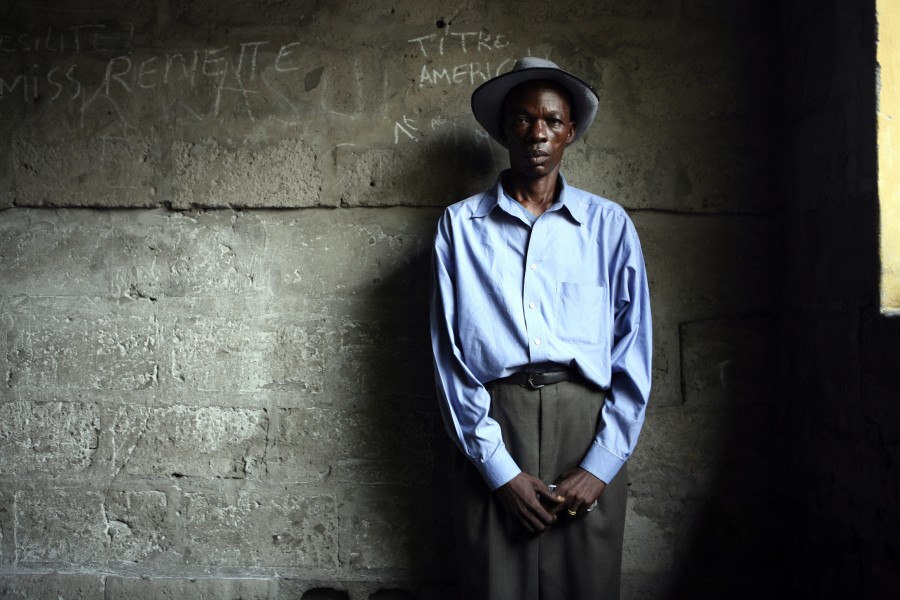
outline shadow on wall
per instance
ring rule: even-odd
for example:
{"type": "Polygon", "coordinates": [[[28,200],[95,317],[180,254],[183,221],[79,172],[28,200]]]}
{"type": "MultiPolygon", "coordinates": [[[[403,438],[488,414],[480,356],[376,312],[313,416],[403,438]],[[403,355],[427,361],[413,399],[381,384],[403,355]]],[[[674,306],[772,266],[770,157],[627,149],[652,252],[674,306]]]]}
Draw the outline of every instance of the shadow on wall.
{"type": "Polygon", "coordinates": [[[389,207],[396,206],[425,207],[443,207],[482,191],[493,185],[498,173],[508,165],[505,152],[497,143],[482,135],[476,135],[461,124],[449,133],[432,132],[426,137],[416,138],[416,142],[404,139],[392,147],[361,153],[350,150],[340,160],[340,168],[345,174],[341,199],[343,207],[389,207]]]}
{"type": "MultiPolygon", "coordinates": [[[[401,233],[394,243],[409,244],[397,265],[382,270],[383,276],[375,280],[351,306],[349,318],[363,329],[367,349],[359,355],[358,406],[370,416],[364,444],[384,467],[381,482],[365,492],[372,500],[365,506],[369,513],[353,515],[361,528],[371,521],[380,522],[385,538],[377,541],[386,557],[382,566],[389,569],[401,565],[397,589],[385,589],[370,597],[383,600],[414,598],[451,598],[456,571],[452,529],[449,471],[451,445],[444,429],[435,394],[429,330],[429,294],[431,271],[431,247],[439,211],[430,207],[410,218],[416,219],[417,240],[401,233]]],[[[463,153],[449,143],[428,144],[399,178],[410,182],[409,187],[428,187],[424,193],[443,198],[454,193],[457,201],[475,192],[472,183],[497,175],[487,171],[493,161],[488,151],[463,153]]],[[[326,591],[309,590],[310,598],[331,598],[326,591]]]]}
{"type": "MultiPolygon", "coordinates": [[[[314,588],[306,592],[302,595],[301,600],[350,600],[349,593],[328,588],[314,588]]],[[[385,589],[375,592],[369,596],[369,600],[416,600],[417,596],[411,592],[401,589],[385,589]]]]}
{"type": "Polygon", "coordinates": [[[508,160],[504,151],[494,141],[468,144],[456,141],[451,135],[446,135],[420,149],[411,160],[408,170],[404,169],[401,177],[429,201],[424,204],[433,204],[436,199],[442,207],[451,204],[488,189],[494,183],[499,172],[508,167],[508,160]]]}
{"type": "Polygon", "coordinates": [[[787,514],[788,494],[779,482],[783,475],[775,450],[780,432],[772,425],[779,420],[777,403],[748,404],[730,411],[718,425],[718,467],[711,477],[713,482],[696,501],[699,505],[696,513],[688,519],[685,547],[674,549],[678,558],[674,584],[668,596],[671,600],[694,599],[747,599],[765,597],[791,597],[786,585],[790,559],[788,552],[787,514]]]}

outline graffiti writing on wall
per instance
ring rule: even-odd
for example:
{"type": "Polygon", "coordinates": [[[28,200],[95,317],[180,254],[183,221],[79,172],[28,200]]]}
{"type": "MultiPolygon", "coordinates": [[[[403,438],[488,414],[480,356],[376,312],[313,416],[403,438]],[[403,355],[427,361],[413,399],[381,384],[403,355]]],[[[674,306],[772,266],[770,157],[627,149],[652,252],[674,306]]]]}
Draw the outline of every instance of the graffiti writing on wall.
{"type": "Polygon", "coordinates": [[[447,25],[442,33],[434,33],[406,41],[417,46],[420,56],[425,59],[448,56],[468,59],[449,66],[439,66],[426,62],[419,71],[418,87],[446,85],[474,84],[483,82],[510,68],[510,59],[503,56],[500,51],[510,46],[509,40],[502,34],[492,34],[482,31],[453,32],[447,25]]]}
{"type": "Polygon", "coordinates": [[[276,42],[260,39],[206,47],[182,49],[161,53],[152,49],[133,49],[134,27],[129,21],[114,25],[88,24],[59,29],[49,27],[42,31],[16,35],[0,33],[0,107],[31,103],[43,106],[65,103],[72,106],[83,128],[86,119],[103,112],[116,116],[124,134],[133,128],[141,110],[152,115],[173,113],[197,121],[218,117],[227,103],[232,113],[256,119],[257,106],[275,101],[290,111],[296,101],[277,80],[281,74],[291,74],[302,69],[300,41],[276,42]]]}
{"type": "MultiPolygon", "coordinates": [[[[511,53],[511,42],[506,35],[483,30],[473,31],[452,31],[450,26],[445,24],[441,32],[416,37],[406,40],[407,46],[411,45],[422,63],[415,66],[419,93],[427,93],[440,88],[459,86],[468,86],[473,88],[510,69],[515,60],[511,53]]],[[[490,139],[482,129],[461,125],[457,120],[441,114],[412,117],[405,114],[393,122],[393,141],[395,145],[405,142],[417,143],[431,132],[439,132],[455,146],[461,143],[488,144],[490,139]]]]}

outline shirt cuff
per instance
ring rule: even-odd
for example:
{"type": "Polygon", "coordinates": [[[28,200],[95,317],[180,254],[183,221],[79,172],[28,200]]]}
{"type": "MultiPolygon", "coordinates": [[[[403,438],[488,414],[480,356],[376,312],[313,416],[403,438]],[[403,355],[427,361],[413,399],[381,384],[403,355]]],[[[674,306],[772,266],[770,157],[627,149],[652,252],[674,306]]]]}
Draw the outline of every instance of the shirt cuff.
{"type": "Polygon", "coordinates": [[[600,479],[608,485],[626,462],[595,442],[591,446],[580,465],[584,469],[600,479]]]}
{"type": "Polygon", "coordinates": [[[520,469],[504,446],[495,451],[491,458],[483,463],[475,463],[476,467],[483,477],[490,488],[493,491],[505,484],[521,473],[520,469]]]}

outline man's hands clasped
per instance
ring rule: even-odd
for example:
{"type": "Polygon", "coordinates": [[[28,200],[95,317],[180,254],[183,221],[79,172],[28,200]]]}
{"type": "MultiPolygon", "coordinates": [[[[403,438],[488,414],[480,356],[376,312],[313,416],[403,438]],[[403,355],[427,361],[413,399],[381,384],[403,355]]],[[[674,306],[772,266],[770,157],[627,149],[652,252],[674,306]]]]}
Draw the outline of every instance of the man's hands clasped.
{"type": "Polygon", "coordinates": [[[604,482],[579,466],[566,472],[557,480],[555,492],[566,499],[561,505],[554,507],[554,513],[558,513],[565,508],[567,515],[574,517],[580,515],[582,516],[591,510],[604,491],[606,486],[604,482]]]}
{"type": "Polygon", "coordinates": [[[539,479],[524,472],[522,472],[495,491],[497,495],[507,512],[513,516],[525,530],[531,533],[542,533],[557,520],[556,513],[546,507],[544,502],[553,507],[561,506],[565,502],[565,498],[550,490],[550,488],[539,479]]]}
{"type": "Polygon", "coordinates": [[[554,490],[539,479],[523,472],[496,490],[496,494],[504,507],[528,533],[542,533],[557,521],[559,512],[564,512],[567,517],[582,516],[591,510],[594,503],[602,494],[606,486],[604,482],[579,466],[565,473],[557,480],[554,490]]]}

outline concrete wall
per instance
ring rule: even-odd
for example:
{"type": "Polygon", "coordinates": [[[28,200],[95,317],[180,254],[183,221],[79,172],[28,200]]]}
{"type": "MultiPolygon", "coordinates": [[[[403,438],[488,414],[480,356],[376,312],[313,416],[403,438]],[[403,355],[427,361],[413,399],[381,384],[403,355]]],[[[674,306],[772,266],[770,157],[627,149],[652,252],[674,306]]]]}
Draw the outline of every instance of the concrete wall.
{"type": "Polygon", "coordinates": [[[784,509],[791,522],[793,589],[811,598],[897,598],[900,594],[900,378],[900,320],[879,315],[878,208],[878,177],[876,165],[875,1],[831,0],[824,2],[797,2],[784,14],[785,52],[787,100],[785,115],[785,258],[784,329],[785,391],[783,453],[789,497],[784,509]]]}
{"type": "Polygon", "coordinates": [[[781,528],[769,477],[771,420],[779,405],[771,380],[778,367],[779,262],[777,106],[779,31],[771,4],[698,0],[583,1],[564,8],[541,2],[216,2],[80,0],[54,6],[9,1],[0,8],[0,342],[0,594],[10,598],[443,598],[452,594],[454,571],[448,516],[447,446],[433,396],[425,311],[430,240],[440,208],[490,184],[506,159],[468,114],[473,87],[527,53],[550,57],[596,84],[603,100],[593,131],[568,152],[564,170],[573,183],[621,202],[629,210],[642,237],[652,288],[656,342],[652,407],[631,469],[624,586],[625,598],[660,598],[728,584],[755,591],[770,585],[742,557],[781,528]]]}

